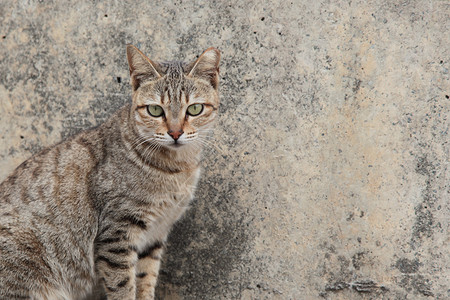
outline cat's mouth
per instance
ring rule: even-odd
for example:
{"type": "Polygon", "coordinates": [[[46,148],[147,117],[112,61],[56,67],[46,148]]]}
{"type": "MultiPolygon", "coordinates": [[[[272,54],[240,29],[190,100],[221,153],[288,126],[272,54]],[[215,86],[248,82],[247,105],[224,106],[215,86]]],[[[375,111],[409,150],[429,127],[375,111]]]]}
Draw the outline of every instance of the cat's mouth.
{"type": "Polygon", "coordinates": [[[172,142],[174,143],[169,144],[169,147],[174,148],[179,148],[185,145],[186,144],[182,144],[176,141],[172,142]]]}

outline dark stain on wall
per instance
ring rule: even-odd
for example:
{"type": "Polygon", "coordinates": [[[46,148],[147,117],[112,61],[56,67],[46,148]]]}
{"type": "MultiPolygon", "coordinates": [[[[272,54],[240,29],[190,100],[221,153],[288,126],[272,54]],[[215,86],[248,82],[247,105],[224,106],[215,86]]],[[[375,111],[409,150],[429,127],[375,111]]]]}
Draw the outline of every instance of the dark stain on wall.
{"type": "Polygon", "coordinates": [[[419,157],[415,171],[419,174],[425,176],[425,188],[422,192],[422,197],[423,201],[415,207],[415,213],[416,217],[411,240],[411,245],[414,247],[420,245],[421,240],[425,238],[431,238],[433,234],[433,228],[435,224],[433,213],[434,205],[437,199],[436,195],[436,191],[433,187],[435,180],[436,171],[434,166],[425,155],[424,157],[419,157]]]}
{"type": "Polygon", "coordinates": [[[237,285],[228,283],[230,273],[241,268],[243,264],[242,258],[244,253],[250,249],[251,241],[251,234],[248,227],[243,220],[243,215],[235,215],[228,208],[230,204],[236,202],[236,197],[237,186],[225,177],[217,176],[212,177],[204,176],[199,184],[195,202],[183,220],[177,223],[170,236],[166,254],[162,265],[157,292],[159,299],[163,299],[170,291],[175,290],[177,294],[185,299],[209,299],[225,295],[238,297],[240,290],[247,284],[245,279],[237,285]],[[191,245],[202,245],[197,247],[191,245]]]}
{"type": "Polygon", "coordinates": [[[417,259],[411,260],[410,260],[406,258],[402,258],[397,260],[396,265],[395,265],[397,269],[399,269],[401,273],[407,274],[416,273],[418,270],[420,265],[421,265],[419,261],[417,259]]]}

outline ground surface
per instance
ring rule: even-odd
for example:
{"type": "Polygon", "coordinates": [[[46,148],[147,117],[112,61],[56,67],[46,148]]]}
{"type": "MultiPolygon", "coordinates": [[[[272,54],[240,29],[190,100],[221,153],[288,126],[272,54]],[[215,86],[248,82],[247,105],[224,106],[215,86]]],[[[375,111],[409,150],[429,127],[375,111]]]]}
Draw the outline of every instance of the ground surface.
{"type": "Polygon", "coordinates": [[[222,51],[221,78],[222,107],[213,147],[206,152],[203,175],[193,207],[173,231],[163,266],[158,293],[161,299],[449,299],[449,248],[448,244],[449,188],[449,52],[450,3],[444,0],[402,1],[280,1],[133,1],[131,5],[122,1],[0,1],[0,180],[4,179],[18,164],[43,147],[104,121],[118,108],[131,100],[125,46],[132,42],[153,59],[193,59],[205,49],[213,45],[222,51]]]}

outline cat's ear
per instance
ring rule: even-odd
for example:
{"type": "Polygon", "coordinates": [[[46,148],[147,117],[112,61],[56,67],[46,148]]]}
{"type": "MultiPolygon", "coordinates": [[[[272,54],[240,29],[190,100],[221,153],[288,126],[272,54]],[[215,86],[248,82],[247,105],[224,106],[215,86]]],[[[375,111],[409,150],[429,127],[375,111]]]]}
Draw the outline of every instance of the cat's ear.
{"type": "Polygon", "coordinates": [[[211,47],[204,51],[200,57],[192,64],[192,68],[189,72],[188,76],[194,77],[198,77],[204,79],[208,81],[214,89],[218,89],[219,71],[220,52],[215,48],[211,47]]]}
{"type": "Polygon", "coordinates": [[[152,61],[133,45],[129,44],[127,47],[127,56],[129,67],[132,87],[135,92],[143,82],[155,80],[161,77],[161,75],[158,71],[158,65],[152,61]]]}

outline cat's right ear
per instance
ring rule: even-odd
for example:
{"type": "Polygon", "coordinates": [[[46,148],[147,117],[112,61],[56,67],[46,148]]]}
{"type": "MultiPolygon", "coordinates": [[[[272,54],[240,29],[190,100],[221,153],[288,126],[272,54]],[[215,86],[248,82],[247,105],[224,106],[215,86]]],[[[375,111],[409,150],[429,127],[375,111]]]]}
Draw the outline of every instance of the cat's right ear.
{"type": "Polygon", "coordinates": [[[153,62],[138,49],[130,43],[127,47],[127,57],[128,61],[131,80],[133,91],[136,91],[143,82],[155,80],[161,77],[161,75],[158,71],[158,65],[153,62]]]}

